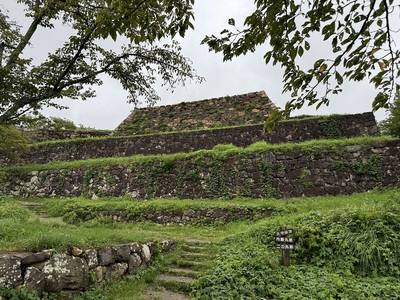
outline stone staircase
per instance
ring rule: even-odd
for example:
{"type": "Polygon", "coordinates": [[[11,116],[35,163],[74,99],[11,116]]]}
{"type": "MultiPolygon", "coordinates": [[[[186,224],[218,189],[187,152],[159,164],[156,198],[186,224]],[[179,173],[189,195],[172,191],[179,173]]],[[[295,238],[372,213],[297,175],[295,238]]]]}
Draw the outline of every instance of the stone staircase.
{"type": "Polygon", "coordinates": [[[20,201],[18,202],[27,208],[36,215],[41,218],[48,218],[49,216],[42,203],[37,202],[25,201],[20,201]]]}
{"type": "Polygon", "coordinates": [[[155,280],[155,287],[146,291],[143,299],[148,300],[189,300],[190,298],[189,294],[192,289],[192,285],[197,279],[201,273],[205,272],[209,268],[212,257],[215,252],[211,250],[218,245],[208,240],[189,239],[185,239],[180,249],[181,253],[179,257],[167,266],[165,271],[157,276],[155,280]]]}

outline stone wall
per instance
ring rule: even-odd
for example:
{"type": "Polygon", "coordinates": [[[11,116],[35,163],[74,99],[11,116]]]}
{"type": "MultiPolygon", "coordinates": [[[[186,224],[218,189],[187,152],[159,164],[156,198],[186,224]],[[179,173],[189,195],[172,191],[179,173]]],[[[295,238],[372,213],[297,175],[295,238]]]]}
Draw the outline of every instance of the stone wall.
{"type": "Polygon", "coordinates": [[[282,198],[304,196],[348,194],[370,190],[379,187],[400,187],[400,140],[394,140],[369,144],[345,146],[329,148],[320,147],[306,148],[297,150],[280,148],[274,151],[264,151],[225,155],[202,152],[173,159],[163,157],[124,164],[89,166],[71,169],[35,171],[27,173],[15,171],[6,175],[6,183],[0,187],[1,193],[5,195],[45,197],[66,197],[87,196],[85,197],[131,195],[136,199],[177,197],[182,198],[211,198],[240,196],[255,197],[273,197],[282,198]]]}
{"type": "Polygon", "coordinates": [[[30,139],[35,142],[52,141],[69,139],[86,138],[103,137],[108,136],[113,134],[113,131],[99,130],[23,130],[22,132],[30,139]]]}
{"type": "MultiPolygon", "coordinates": [[[[135,273],[139,269],[147,267],[156,256],[158,245],[153,242],[142,244],[134,242],[134,243],[123,244],[99,249],[90,249],[84,250],[73,246],[68,253],[55,253],[50,250],[35,253],[27,252],[0,254],[0,287],[15,288],[24,287],[32,291],[37,291],[40,297],[44,292],[49,293],[62,293],[67,298],[80,293],[86,289],[92,284],[105,285],[121,278],[126,275],[135,273]]],[[[163,253],[169,251],[174,246],[174,241],[161,241],[160,245],[163,253]]]]}
{"type": "Polygon", "coordinates": [[[97,209],[90,209],[75,211],[74,210],[75,216],[78,220],[87,221],[94,219],[98,217],[105,218],[115,222],[151,222],[164,225],[169,225],[173,224],[178,225],[204,225],[217,223],[221,224],[241,220],[255,220],[268,217],[272,214],[272,209],[262,208],[255,208],[249,207],[243,208],[239,207],[219,208],[213,208],[167,209],[136,211],[138,210],[133,211],[129,209],[116,211],[104,210],[100,207],[97,209]]]}
{"type": "Polygon", "coordinates": [[[373,113],[362,113],[364,114],[330,116],[303,120],[297,120],[282,122],[278,124],[272,133],[265,132],[262,125],[256,125],[221,129],[154,135],[120,138],[79,140],[41,145],[31,147],[29,152],[18,154],[20,161],[12,161],[0,156],[0,165],[8,165],[26,163],[46,163],[52,161],[69,161],[93,158],[130,156],[138,154],[169,154],[179,152],[190,152],[202,149],[211,149],[218,144],[232,144],[236,146],[245,147],[258,141],[265,141],[269,143],[298,142],[316,139],[337,138],[347,138],[359,136],[371,136],[376,135],[378,131],[373,113]]]}
{"type": "Polygon", "coordinates": [[[133,134],[158,133],[171,131],[198,130],[204,128],[212,128],[224,126],[236,126],[248,124],[256,124],[264,122],[271,112],[275,107],[264,91],[257,92],[240,95],[223,97],[191,102],[184,102],[179,104],[155,107],[149,107],[136,109],[118,126],[117,131],[122,133],[133,134]]]}

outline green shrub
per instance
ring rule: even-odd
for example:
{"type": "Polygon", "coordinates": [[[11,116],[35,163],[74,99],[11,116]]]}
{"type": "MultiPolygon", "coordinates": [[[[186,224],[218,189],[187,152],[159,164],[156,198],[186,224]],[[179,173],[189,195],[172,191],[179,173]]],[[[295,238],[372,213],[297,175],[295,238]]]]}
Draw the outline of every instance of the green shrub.
{"type": "Polygon", "coordinates": [[[21,205],[21,204],[9,201],[3,200],[0,197],[0,219],[7,219],[26,220],[30,215],[30,213],[28,209],[21,205]]]}
{"type": "Polygon", "coordinates": [[[380,123],[380,128],[383,134],[394,137],[400,137],[400,85],[397,85],[396,99],[394,101],[392,105],[388,111],[389,113],[389,117],[385,120],[380,123]]]}
{"type": "Polygon", "coordinates": [[[0,125],[0,155],[6,156],[14,159],[17,158],[16,154],[16,150],[26,150],[28,141],[19,130],[17,130],[15,126],[9,125],[0,125]]]}
{"type": "Polygon", "coordinates": [[[10,289],[3,287],[0,286],[0,299],[22,300],[39,300],[40,298],[38,297],[36,292],[30,291],[23,287],[18,289],[10,289]]]}
{"type": "Polygon", "coordinates": [[[361,299],[400,299],[399,269],[400,265],[400,209],[398,203],[398,194],[388,194],[387,197],[392,199],[374,203],[359,207],[342,208],[329,212],[306,212],[298,216],[283,216],[260,222],[251,229],[227,240],[216,262],[215,268],[207,274],[202,276],[195,285],[191,295],[195,299],[227,299],[361,299]],[[295,250],[291,252],[291,266],[287,268],[280,265],[281,252],[275,246],[275,232],[282,226],[293,228],[296,241],[295,250]]]}

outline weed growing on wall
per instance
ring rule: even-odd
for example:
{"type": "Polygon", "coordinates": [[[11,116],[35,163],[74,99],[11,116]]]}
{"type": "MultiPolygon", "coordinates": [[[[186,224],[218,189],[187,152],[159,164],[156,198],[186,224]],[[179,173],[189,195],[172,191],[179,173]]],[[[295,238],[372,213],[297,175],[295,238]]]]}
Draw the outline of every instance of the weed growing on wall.
{"type": "Polygon", "coordinates": [[[300,175],[300,180],[304,188],[309,189],[314,187],[315,186],[313,180],[312,182],[311,177],[310,179],[311,174],[310,170],[306,169],[303,169],[300,175]]]}
{"type": "Polygon", "coordinates": [[[382,180],[382,156],[379,154],[372,154],[366,162],[356,162],[352,163],[351,167],[355,173],[356,174],[360,176],[361,176],[365,175],[370,176],[375,179],[376,182],[381,182],[382,180]]]}
{"type": "Polygon", "coordinates": [[[333,115],[326,118],[319,122],[319,125],[322,132],[326,139],[336,139],[340,138],[341,135],[339,127],[339,123],[337,118],[338,117],[333,115]]]}
{"type": "Polygon", "coordinates": [[[275,187],[273,186],[274,172],[274,168],[272,163],[268,162],[261,158],[259,158],[258,161],[258,165],[260,170],[261,176],[261,183],[263,187],[265,197],[270,198],[271,198],[275,197],[276,191],[275,187]]]}
{"type": "Polygon", "coordinates": [[[212,164],[209,168],[209,173],[205,180],[205,188],[209,197],[213,198],[226,196],[228,194],[228,190],[226,184],[226,180],[224,170],[225,160],[220,158],[221,159],[215,159],[212,164]]]}
{"type": "MultiPolygon", "coordinates": [[[[115,180],[111,174],[110,170],[111,166],[106,164],[105,166],[96,166],[88,167],[85,171],[83,178],[83,196],[90,197],[94,195],[101,197],[105,195],[107,188],[110,188],[115,182],[115,180]]],[[[62,169],[61,175],[63,182],[59,184],[64,185],[66,179],[65,177],[67,173],[62,169]]]]}

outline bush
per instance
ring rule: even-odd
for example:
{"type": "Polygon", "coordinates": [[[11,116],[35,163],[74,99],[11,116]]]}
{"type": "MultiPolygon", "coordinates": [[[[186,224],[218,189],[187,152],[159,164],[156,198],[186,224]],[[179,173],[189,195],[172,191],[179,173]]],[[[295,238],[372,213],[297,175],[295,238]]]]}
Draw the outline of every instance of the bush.
{"type": "Polygon", "coordinates": [[[396,98],[390,109],[388,110],[389,114],[389,117],[385,120],[380,123],[380,128],[382,133],[389,136],[396,137],[400,137],[400,85],[397,85],[397,90],[396,94],[397,94],[396,98]]]}
{"type": "Polygon", "coordinates": [[[6,219],[25,220],[29,218],[30,214],[29,210],[20,204],[19,203],[11,202],[4,200],[3,201],[0,197],[0,219],[6,219]]]}
{"type": "Polygon", "coordinates": [[[195,285],[192,293],[193,299],[230,299],[370,299],[400,299],[399,269],[400,265],[400,208],[395,197],[391,200],[367,205],[363,207],[356,207],[338,210],[324,214],[316,212],[308,213],[298,216],[282,217],[261,222],[251,230],[230,239],[221,251],[215,267],[209,274],[203,275],[195,285]],[[280,265],[281,252],[275,246],[275,231],[284,225],[295,230],[296,248],[291,254],[291,266],[286,268],[280,265]]]}
{"type": "Polygon", "coordinates": [[[16,158],[16,150],[23,150],[27,148],[27,140],[19,130],[17,130],[15,126],[9,125],[0,125],[0,155],[12,158],[16,158]]]}

